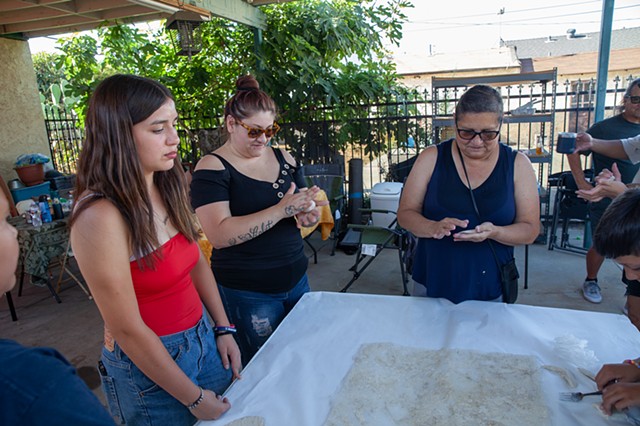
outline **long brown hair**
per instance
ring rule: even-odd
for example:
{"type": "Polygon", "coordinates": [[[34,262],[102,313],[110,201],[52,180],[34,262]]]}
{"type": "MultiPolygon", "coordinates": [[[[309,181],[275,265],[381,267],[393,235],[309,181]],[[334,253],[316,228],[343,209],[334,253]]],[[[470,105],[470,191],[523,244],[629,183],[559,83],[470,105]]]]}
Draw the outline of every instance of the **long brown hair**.
{"type": "MultiPolygon", "coordinates": [[[[145,120],[173,96],[167,88],[154,80],[134,75],[114,75],[102,81],[97,87],[90,100],[85,123],[85,138],[78,165],[75,192],[78,197],[85,192],[95,194],[77,205],[70,220],[71,227],[82,212],[99,198],[105,198],[116,206],[125,220],[130,234],[131,249],[140,266],[144,257],[146,266],[152,266],[155,260],[154,256],[146,256],[160,247],[154,223],[153,210],[133,137],[133,126],[145,120]]],[[[174,226],[192,243],[198,236],[195,220],[189,206],[186,181],[180,161],[176,159],[171,170],[154,173],[154,182],[174,226]]]]}

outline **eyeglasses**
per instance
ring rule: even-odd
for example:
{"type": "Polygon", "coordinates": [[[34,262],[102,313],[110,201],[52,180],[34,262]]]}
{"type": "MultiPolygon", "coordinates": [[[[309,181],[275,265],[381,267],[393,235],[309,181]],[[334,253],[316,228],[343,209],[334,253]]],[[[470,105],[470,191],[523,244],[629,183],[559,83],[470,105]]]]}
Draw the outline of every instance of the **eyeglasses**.
{"type": "Polygon", "coordinates": [[[640,96],[633,96],[625,95],[627,96],[623,96],[627,99],[629,99],[632,104],[640,104],[640,96]]]}
{"type": "Polygon", "coordinates": [[[263,134],[265,134],[266,138],[272,138],[280,129],[280,127],[275,121],[270,128],[264,129],[251,127],[236,119],[236,123],[237,123],[248,131],[248,136],[253,139],[257,139],[259,137],[263,134]]]}
{"type": "Polygon", "coordinates": [[[456,128],[459,137],[464,140],[470,140],[474,139],[476,135],[480,136],[481,140],[485,142],[488,142],[493,140],[499,136],[501,130],[491,131],[485,130],[478,132],[473,130],[456,128]]]}

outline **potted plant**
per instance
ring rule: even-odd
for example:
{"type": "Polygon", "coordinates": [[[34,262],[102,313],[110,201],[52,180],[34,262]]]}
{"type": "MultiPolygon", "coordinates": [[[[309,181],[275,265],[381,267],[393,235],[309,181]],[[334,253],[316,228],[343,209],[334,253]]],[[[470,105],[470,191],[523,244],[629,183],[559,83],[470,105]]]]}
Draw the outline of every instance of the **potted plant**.
{"type": "Polygon", "coordinates": [[[18,157],[16,161],[14,169],[16,172],[19,178],[27,187],[37,185],[43,183],[45,174],[44,171],[44,165],[50,161],[49,158],[41,154],[25,154],[18,157]]]}

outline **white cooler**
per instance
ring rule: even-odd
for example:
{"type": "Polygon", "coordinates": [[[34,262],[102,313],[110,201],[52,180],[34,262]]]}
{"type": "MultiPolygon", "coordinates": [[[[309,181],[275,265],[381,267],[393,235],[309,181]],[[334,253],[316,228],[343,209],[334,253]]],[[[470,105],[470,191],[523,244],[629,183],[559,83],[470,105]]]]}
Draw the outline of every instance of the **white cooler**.
{"type": "MultiPolygon", "coordinates": [[[[382,182],[374,185],[371,191],[370,198],[372,209],[379,209],[397,212],[399,204],[403,183],[397,182],[382,182]]],[[[389,227],[392,221],[396,218],[396,214],[382,213],[372,213],[372,224],[376,226],[389,227]]]]}

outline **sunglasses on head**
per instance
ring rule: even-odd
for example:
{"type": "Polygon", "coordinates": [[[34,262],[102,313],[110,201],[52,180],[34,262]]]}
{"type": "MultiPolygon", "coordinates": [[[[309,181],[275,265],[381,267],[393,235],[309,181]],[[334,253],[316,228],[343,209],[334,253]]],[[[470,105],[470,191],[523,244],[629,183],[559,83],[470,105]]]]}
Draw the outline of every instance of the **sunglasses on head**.
{"type": "Polygon", "coordinates": [[[259,137],[263,134],[268,138],[273,137],[280,129],[280,127],[275,121],[270,128],[264,129],[251,127],[238,120],[235,120],[238,124],[247,130],[247,133],[250,138],[255,139],[259,137]]]}
{"type": "Polygon", "coordinates": [[[633,96],[625,95],[627,96],[623,96],[627,99],[633,104],[640,104],[640,96],[633,96]]]}
{"type": "Polygon", "coordinates": [[[493,140],[499,136],[501,130],[491,131],[485,130],[478,132],[468,129],[464,129],[456,128],[459,137],[464,140],[470,140],[474,139],[476,135],[480,136],[480,139],[485,142],[488,142],[493,140]]]}

